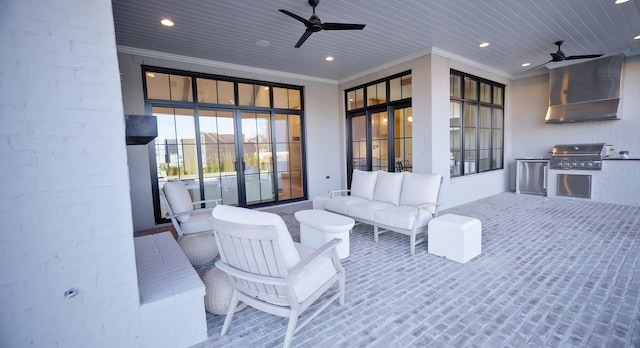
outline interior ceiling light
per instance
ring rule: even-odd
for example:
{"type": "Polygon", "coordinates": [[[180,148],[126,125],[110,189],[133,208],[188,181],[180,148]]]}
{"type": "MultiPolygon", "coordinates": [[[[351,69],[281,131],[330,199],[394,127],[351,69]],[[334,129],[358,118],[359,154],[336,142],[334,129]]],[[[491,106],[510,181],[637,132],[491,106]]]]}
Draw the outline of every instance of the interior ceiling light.
{"type": "Polygon", "coordinates": [[[166,18],[161,20],[161,24],[165,26],[170,27],[174,26],[174,22],[169,19],[166,18]]]}
{"type": "Polygon", "coordinates": [[[334,57],[330,56],[328,56],[324,59],[327,61],[333,61],[334,59],[334,57]]]}
{"type": "Polygon", "coordinates": [[[615,4],[620,4],[628,2],[630,0],[615,0],[615,4]]]}
{"type": "Polygon", "coordinates": [[[487,42],[484,42],[480,44],[479,47],[483,48],[488,46],[491,44],[487,42]]]}
{"type": "Polygon", "coordinates": [[[154,78],[155,76],[155,74],[151,72],[147,72],[146,75],[147,76],[151,78],[154,78]]]}
{"type": "Polygon", "coordinates": [[[524,64],[523,62],[522,67],[524,67],[530,66],[531,63],[527,62],[525,63],[524,64]]]}

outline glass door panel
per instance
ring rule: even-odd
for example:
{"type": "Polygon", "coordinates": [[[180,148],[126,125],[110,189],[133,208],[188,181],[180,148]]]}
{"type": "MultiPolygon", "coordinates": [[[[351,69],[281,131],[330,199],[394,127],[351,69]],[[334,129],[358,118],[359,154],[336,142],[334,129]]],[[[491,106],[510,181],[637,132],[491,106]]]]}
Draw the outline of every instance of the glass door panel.
{"type": "Polygon", "coordinates": [[[235,168],[236,158],[235,132],[233,112],[229,111],[200,110],[199,115],[199,119],[202,161],[201,165],[203,174],[204,192],[205,199],[222,199],[222,203],[226,205],[238,205],[237,173],[235,168]]]}
{"type": "Polygon", "coordinates": [[[407,171],[412,171],[412,111],[412,107],[408,107],[394,110],[395,154],[395,168],[396,172],[407,171]]]}
{"type": "Polygon", "coordinates": [[[375,171],[379,170],[388,171],[389,166],[388,155],[388,119],[387,112],[371,113],[372,146],[372,170],[375,171]]]}
{"type": "Polygon", "coordinates": [[[367,137],[366,116],[362,115],[363,116],[351,117],[351,146],[353,162],[353,169],[367,170],[367,158],[368,154],[367,137]]]}
{"type": "Polygon", "coordinates": [[[252,204],[275,201],[274,186],[274,175],[272,161],[272,148],[270,114],[249,112],[241,112],[242,149],[241,170],[243,174],[244,189],[246,202],[247,205],[252,204]]]}
{"type": "MultiPolygon", "coordinates": [[[[162,188],[165,182],[176,180],[184,180],[187,184],[192,198],[199,198],[198,164],[195,131],[194,109],[171,108],[153,107],[152,112],[157,118],[158,137],[156,138],[155,145],[156,160],[158,180],[158,187],[162,188]]],[[[166,208],[161,205],[161,211],[163,217],[166,213],[166,208]]]]}
{"type": "Polygon", "coordinates": [[[303,197],[302,163],[302,155],[301,136],[302,130],[300,116],[289,114],[277,114],[275,117],[276,160],[278,192],[278,199],[284,199],[299,198],[303,197]]]}

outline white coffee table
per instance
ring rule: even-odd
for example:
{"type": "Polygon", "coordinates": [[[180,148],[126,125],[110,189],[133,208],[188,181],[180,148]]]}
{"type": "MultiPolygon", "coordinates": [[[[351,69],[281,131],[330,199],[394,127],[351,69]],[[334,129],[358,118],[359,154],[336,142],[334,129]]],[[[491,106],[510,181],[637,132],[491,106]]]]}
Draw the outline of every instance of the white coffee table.
{"type": "Polygon", "coordinates": [[[300,224],[300,240],[301,244],[307,245],[315,247],[319,247],[336,237],[343,241],[337,247],[338,256],[342,259],[349,256],[349,233],[356,222],[351,218],[329,212],[322,210],[303,210],[295,213],[294,215],[296,219],[300,224]]]}

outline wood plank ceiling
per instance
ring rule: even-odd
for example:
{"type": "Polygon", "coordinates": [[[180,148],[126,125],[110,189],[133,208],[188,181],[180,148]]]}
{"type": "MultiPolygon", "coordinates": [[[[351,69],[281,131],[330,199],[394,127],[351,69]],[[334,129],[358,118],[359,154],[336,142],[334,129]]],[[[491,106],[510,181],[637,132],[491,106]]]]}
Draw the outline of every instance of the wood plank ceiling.
{"type": "Polygon", "coordinates": [[[613,0],[546,0],[516,1],[494,0],[395,0],[321,0],[316,12],[323,22],[356,23],[366,24],[366,29],[359,31],[322,31],[314,34],[299,48],[293,48],[304,31],[304,25],[277,10],[285,9],[304,18],[310,18],[313,9],[305,0],[112,0],[117,45],[121,51],[135,52],[145,50],[283,72],[336,81],[340,81],[384,65],[434,50],[462,59],[512,79],[532,75],[522,64],[528,62],[535,66],[551,60],[549,53],[556,51],[555,41],[564,39],[563,52],[568,55],[594,54],[598,53],[636,55],[640,50],[640,40],[633,40],[640,32],[640,14],[638,4],[633,0],[616,5],[613,0]],[[160,26],[160,19],[167,17],[176,22],[172,28],[160,26]],[[259,39],[271,43],[266,47],[257,46],[259,39]],[[486,49],[477,47],[482,41],[491,43],[486,49]],[[324,60],[330,55],[336,58],[331,63],[324,60]]]}

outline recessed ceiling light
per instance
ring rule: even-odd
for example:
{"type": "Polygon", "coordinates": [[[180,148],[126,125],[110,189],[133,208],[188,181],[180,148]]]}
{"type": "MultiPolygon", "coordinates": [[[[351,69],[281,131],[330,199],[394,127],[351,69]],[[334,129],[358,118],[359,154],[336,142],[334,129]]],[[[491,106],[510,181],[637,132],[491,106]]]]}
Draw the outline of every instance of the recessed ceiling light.
{"type": "Polygon", "coordinates": [[[525,63],[524,64],[523,62],[522,67],[524,67],[530,66],[531,63],[527,62],[525,63]]]}
{"type": "Polygon", "coordinates": [[[487,42],[484,42],[480,44],[479,47],[483,48],[488,46],[491,44],[487,42]]]}
{"type": "Polygon", "coordinates": [[[155,74],[151,72],[147,72],[146,75],[147,77],[154,78],[155,76],[155,74]]]}
{"type": "Polygon", "coordinates": [[[162,25],[170,27],[174,26],[174,22],[169,19],[165,18],[166,19],[162,19],[161,22],[162,25]]]}
{"type": "Polygon", "coordinates": [[[630,1],[628,0],[616,0],[615,3],[616,4],[620,4],[630,1]]]}
{"type": "Polygon", "coordinates": [[[636,35],[634,38],[635,40],[639,40],[640,39],[640,35],[636,35]]]}
{"type": "Polygon", "coordinates": [[[330,56],[328,56],[324,59],[327,61],[333,61],[334,59],[334,57],[330,56]]]}
{"type": "Polygon", "coordinates": [[[266,40],[258,40],[256,43],[257,46],[262,47],[268,47],[270,44],[270,42],[266,40]]]}

